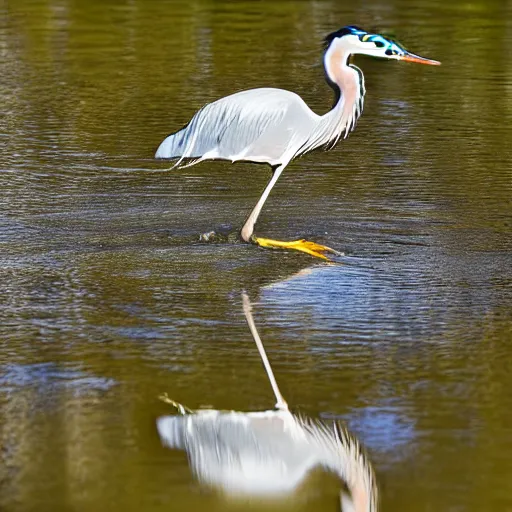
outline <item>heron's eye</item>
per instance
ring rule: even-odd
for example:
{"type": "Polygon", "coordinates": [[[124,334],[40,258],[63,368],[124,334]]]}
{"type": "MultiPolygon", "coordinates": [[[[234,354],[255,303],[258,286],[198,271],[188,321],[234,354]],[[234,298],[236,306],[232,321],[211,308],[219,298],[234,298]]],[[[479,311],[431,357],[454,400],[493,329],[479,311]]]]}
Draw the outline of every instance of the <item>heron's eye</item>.
{"type": "Polygon", "coordinates": [[[386,55],[390,56],[394,54],[394,53],[391,49],[387,49],[385,52],[386,55]]]}

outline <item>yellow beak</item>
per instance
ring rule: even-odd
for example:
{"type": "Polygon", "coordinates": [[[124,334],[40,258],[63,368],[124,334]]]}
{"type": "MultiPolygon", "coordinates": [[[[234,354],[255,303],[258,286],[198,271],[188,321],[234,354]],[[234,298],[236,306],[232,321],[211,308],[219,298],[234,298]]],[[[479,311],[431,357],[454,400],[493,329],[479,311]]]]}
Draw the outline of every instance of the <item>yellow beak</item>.
{"type": "Polygon", "coordinates": [[[416,55],[411,53],[407,53],[404,55],[399,57],[399,60],[404,61],[430,65],[439,65],[442,64],[438,61],[425,58],[416,55]]]}

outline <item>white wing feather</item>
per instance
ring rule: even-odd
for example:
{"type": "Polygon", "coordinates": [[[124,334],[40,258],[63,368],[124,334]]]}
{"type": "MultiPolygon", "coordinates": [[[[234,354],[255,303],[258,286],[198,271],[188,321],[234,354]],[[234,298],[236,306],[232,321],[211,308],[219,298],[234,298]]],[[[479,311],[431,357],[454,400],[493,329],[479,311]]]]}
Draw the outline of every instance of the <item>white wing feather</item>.
{"type": "Polygon", "coordinates": [[[273,88],[260,88],[240,92],[223,98],[206,105],[194,115],[189,124],[179,131],[168,136],[161,144],[156,153],[156,158],[179,158],[177,166],[185,159],[197,159],[196,163],[201,160],[217,158],[231,160],[247,160],[277,164],[292,158],[293,154],[288,157],[291,147],[296,141],[300,144],[318,121],[319,116],[312,112],[299,96],[292,92],[273,88]]]}

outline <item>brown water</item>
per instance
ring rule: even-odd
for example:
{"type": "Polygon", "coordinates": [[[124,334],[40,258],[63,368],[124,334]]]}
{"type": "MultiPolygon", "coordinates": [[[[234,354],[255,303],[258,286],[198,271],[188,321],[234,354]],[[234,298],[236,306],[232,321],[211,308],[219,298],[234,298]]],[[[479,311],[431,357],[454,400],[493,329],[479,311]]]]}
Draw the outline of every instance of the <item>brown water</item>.
{"type": "MultiPolygon", "coordinates": [[[[371,0],[356,8],[334,1],[142,1],[3,0],[0,4],[0,145],[0,507],[1,511],[196,510],[248,510],[249,504],[230,504],[194,483],[184,454],[161,448],[154,419],[170,410],[156,398],[162,391],[187,405],[252,410],[271,408],[274,400],[241,311],[241,290],[246,289],[254,303],[254,314],[282,389],[290,404],[310,414],[343,419],[368,447],[381,482],[382,510],[435,511],[512,511],[512,356],[512,63],[512,4],[503,1],[371,0]],[[358,59],[368,86],[365,111],[354,134],[330,153],[317,152],[290,164],[270,196],[256,229],[260,235],[289,239],[304,236],[347,252],[342,265],[327,265],[300,254],[264,250],[236,242],[236,234],[269,178],[269,169],[249,164],[204,163],[189,169],[167,172],[168,165],[151,158],[163,137],[184,124],[198,107],[228,93],[255,86],[279,86],[298,92],[315,111],[323,112],[332,104],[331,92],[323,80],[319,42],[326,33],[348,23],[391,31],[414,52],[443,61],[440,68],[358,59]],[[220,228],[231,235],[220,243],[198,243],[200,233],[220,228]]],[[[291,498],[284,508],[336,510],[337,501],[320,493],[308,499],[291,498]]],[[[251,510],[279,510],[279,506],[252,503],[251,510]]]]}

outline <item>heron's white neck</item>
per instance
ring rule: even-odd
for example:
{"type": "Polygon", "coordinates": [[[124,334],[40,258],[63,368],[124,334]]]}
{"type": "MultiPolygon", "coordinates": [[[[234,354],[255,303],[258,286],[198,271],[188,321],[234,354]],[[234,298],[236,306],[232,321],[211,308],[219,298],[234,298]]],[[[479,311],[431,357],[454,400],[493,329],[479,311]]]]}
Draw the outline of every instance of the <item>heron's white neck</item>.
{"type": "Polygon", "coordinates": [[[355,127],[357,120],[362,113],[365,90],[362,72],[355,66],[347,63],[351,52],[342,42],[334,41],[326,51],[324,57],[324,65],[328,81],[337,92],[337,101],[333,109],[324,115],[319,117],[317,125],[308,138],[293,156],[299,156],[319,147],[332,148],[343,135],[344,139],[355,127]]]}
{"type": "Polygon", "coordinates": [[[351,52],[345,45],[340,42],[334,42],[326,51],[324,57],[324,64],[327,77],[332,84],[339,89],[339,95],[337,103],[331,111],[326,115],[338,119],[337,129],[341,132],[345,131],[344,136],[345,138],[355,127],[356,122],[362,112],[365,91],[363,74],[357,67],[348,63],[351,52]]]}

